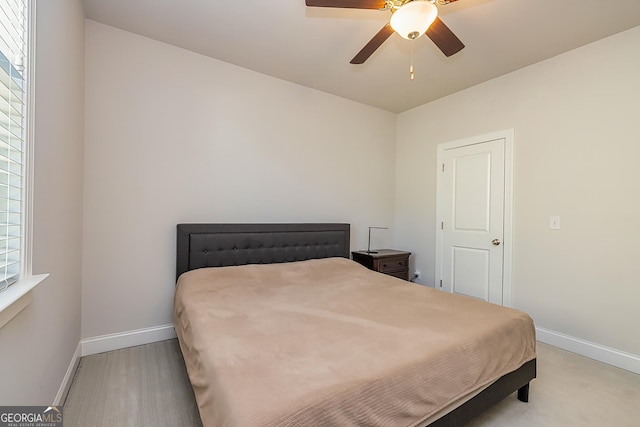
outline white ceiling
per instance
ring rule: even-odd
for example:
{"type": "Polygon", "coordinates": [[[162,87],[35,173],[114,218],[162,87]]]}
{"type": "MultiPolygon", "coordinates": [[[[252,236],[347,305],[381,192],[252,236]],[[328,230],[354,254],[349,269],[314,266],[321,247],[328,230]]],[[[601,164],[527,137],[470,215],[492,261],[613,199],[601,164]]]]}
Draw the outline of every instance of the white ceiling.
{"type": "MultiPolygon", "coordinates": [[[[640,25],[640,1],[634,0],[462,0],[439,8],[439,16],[467,46],[459,53],[447,59],[426,36],[411,42],[394,34],[362,65],[352,65],[348,62],[388,21],[391,12],[364,10],[306,7],[303,0],[250,0],[227,2],[210,0],[84,0],[87,18],[265,74],[393,112],[400,112],[627,29],[640,25]],[[415,80],[408,79],[413,49],[415,80]]],[[[640,55],[639,47],[629,55],[640,55]]]]}

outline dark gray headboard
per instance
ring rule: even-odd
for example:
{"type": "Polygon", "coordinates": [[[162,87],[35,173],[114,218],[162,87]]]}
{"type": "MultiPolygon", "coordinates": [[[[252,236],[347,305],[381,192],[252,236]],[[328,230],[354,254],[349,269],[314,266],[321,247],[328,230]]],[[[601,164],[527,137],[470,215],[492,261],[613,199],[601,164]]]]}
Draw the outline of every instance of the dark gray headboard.
{"type": "Polygon", "coordinates": [[[295,223],[293,224],[177,224],[177,254],[176,279],[184,272],[199,268],[254,264],[262,264],[288,262],[331,257],[350,257],[350,225],[339,223],[295,223]]]}

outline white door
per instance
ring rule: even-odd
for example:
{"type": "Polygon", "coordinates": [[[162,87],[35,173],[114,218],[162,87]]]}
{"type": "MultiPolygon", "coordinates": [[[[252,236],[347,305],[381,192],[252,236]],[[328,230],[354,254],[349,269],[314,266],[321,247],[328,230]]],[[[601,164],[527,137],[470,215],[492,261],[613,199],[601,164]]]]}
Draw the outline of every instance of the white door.
{"type": "Polygon", "coordinates": [[[510,305],[505,290],[505,247],[510,247],[510,233],[505,233],[505,201],[509,201],[505,190],[510,184],[505,178],[506,164],[507,136],[493,134],[447,144],[439,147],[439,160],[438,193],[437,197],[439,221],[438,230],[439,238],[436,265],[440,266],[436,283],[442,290],[465,295],[502,305],[510,305]]]}

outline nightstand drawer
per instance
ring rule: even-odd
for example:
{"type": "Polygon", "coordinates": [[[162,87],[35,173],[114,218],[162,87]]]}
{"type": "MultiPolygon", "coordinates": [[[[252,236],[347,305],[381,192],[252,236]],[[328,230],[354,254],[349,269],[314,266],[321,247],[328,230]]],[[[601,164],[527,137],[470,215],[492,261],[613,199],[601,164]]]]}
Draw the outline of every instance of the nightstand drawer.
{"type": "Polygon", "coordinates": [[[410,252],[387,249],[379,249],[375,251],[356,251],[352,252],[353,260],[374,271],[407,280],[409,279],[409,268],[408,270],[410,252]]]}
{"type": "Polygon", "coordinates": [[[407,261],[409,260],[405,257],[398,257],[396,258],[391,258],[383,259],[378,261],[378,271],[384,273],[397,271],[404,270],[408,269],[407,261]]]}
{"type": "Polygon", "coordinates": [[[383,273],[389,276],[391,276],[399,278],[403,280],[408,280],[408,270],[407,269],[403,270],[390,272],[383,273]]]}

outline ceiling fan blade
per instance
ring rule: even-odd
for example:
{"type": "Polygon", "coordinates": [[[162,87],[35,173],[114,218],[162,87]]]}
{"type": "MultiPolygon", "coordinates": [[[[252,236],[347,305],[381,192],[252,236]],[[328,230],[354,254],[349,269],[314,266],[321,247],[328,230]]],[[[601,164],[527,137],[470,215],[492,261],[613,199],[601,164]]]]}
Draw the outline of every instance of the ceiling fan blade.
{"type": "Polygon", "coordinates": [[[444,54],[448,57],[462,50],[465,46],[462,42],[444,23],[438,16],[425,33],[444,54]]]}
{"type": "Polygon", "coordinates": [[[315,7],[324,7],[345,8],[368,9],[379,9],[384,8],[385,4],[385,0],[306,0],[306,6],[315,7]]]}
{"type": "Polygon", "coordinates": [[[393,29],[388,22],[361,50],[350,62],[352,64],[362,64],[374,53],[377,48],[381,46],[384,41],[394,33],[393,29]]]}

